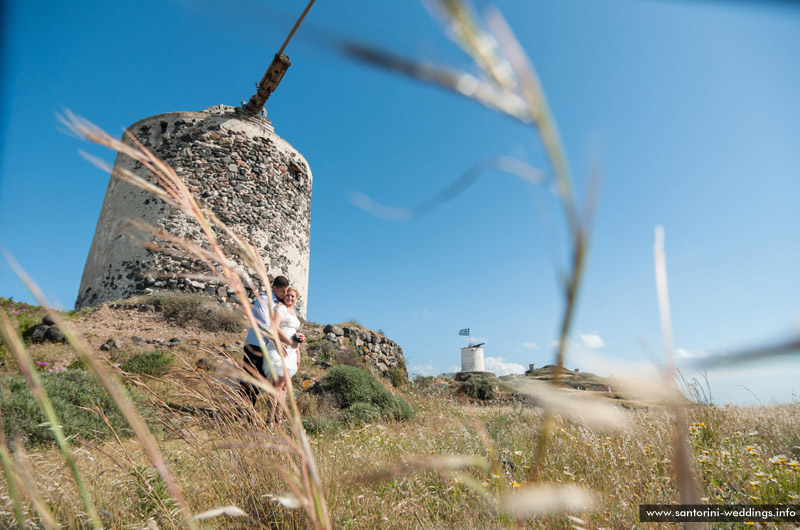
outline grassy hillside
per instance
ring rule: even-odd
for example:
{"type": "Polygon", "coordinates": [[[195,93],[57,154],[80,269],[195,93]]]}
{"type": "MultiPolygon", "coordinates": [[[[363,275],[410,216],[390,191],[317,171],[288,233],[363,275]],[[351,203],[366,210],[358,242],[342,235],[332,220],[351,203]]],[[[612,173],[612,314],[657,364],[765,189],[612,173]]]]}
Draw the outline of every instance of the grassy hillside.
{"type": "MultiPolygon", "coordinates": [[[[498,400],[469,399],[460,385],[433,377],[393,387],[386,378],[374,379],[363,369],[333,362],[346,375],[326,381],[327,363],[315,363],[305,354],[295,383],[298,408],[306,421],[310,450],[316,464],[334,528],[458,528],[517,527],[517,517],[503,510],[503,500],[536,484],[577,485],[591,492],[592,509],[573,508],[563,513],[519,518],[524,528],[636,528],[639,503],[679,503],[672,439],[672,413],[662,406],[613,407],[628,423],[623,429],[604,429],[565,413],[552,418],[545,453],[540,452],[545,413],[534,403],[509,398],[514,381],[497,382],[498,400]],[[356,398],[342,397],[353,382],[356,398]]],[[[268,401],[262,397],[254,412],[243,412],[230,387],[220,383],[215,363],[234,348],[230,343],[239,335],[205,330],[189,320],[177,327],[158,312],[117,310],[115,325],[123,342],[123,350],[95,351],[131,392],[193,514],[221,506],[235,506],[247,515],[236,517],[221,515],[204,521],[210,528],[306,528],[312,525],[296,494],[297,451],[290,423],[273,430],[263,421],[268,401]],[[184,338],[160,351],[145,342],[148,328],[163,335],[165,330],[184,338]],[[146,336],[139,347],[126,339],[137,333],[146,336]]],[[[54,380],[73,381],[84,368],[69,345],[30,344],[34,359],[48,354],[48,365],[36,365],[48,381],[64,423],[77,422],[72,452],[106,528],[144,527],[150,519],[162,529],[185,526],[167,487],[116,410],[109,416],[107,395],[100,390],[81,393],[80,404],[54,380]]],[[[800,491],[800,404],[751,407],[690,406],[685,420],[704,503],[797,504],[800,491]]],[[[79,527],[91,527],[73,480],[60,452],[44,437],[27,435],[19,429],[47,430],[41,419],[25,422],[16,419],[8,441],[18,462],[16,470],[50,510],[55,520],[79,527]]],[[[14,526],[13,505],[7,482],[0,486],[1,526],[14,526]]],[[[83,331],[100,329],[109,312],[105,309],[72,319],[83,331]]],[[[23,518],[30,524],[43,520],[31,503],[22,500],[23,518]]],[[[567,378],[573,388],[587,382],[604,383],[589,374],[570,373],[567,378]]],[[[4,389],[15,376],[16,399],[22,391],[12,363],[5,364],[4,389]]],[[[96,347],[107,340],[104,332],[89,338],[96,347]]],[[[530,374],[530,380],[547,379],[546,370],[530,374]]],[[[321,335],[316,325],[308,325],[311,336],[321,335]]],[[[647,528],[672,528],[665,523],[652,523],[647,528]]],[[[32,305],[25,312],[40,314],[32,305]]]]}

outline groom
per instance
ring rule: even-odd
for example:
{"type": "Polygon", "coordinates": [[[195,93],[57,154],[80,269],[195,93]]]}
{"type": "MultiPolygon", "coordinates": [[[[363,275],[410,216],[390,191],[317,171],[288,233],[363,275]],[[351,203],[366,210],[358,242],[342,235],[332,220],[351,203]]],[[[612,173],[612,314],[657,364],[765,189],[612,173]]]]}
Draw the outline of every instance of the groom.
{"type": "MultiPolygon", "coordinates": [[[[270,328],[270,306],[273,310],[277,304],[282,301],[290,282],[285,276],[281,275],[275,278],[272,283],[272,296],[265,294],[258,296],[253,305],[253,313],[265,343],[270,342],[266,335],[270,328]]],[[[244,348],[244,360],[245,370],[249,373],[254,372],[259,376],[263,376],[264,372],[263,367],[264,358],[259,346],[255,331],[251,328],[248,332],[244,348]]],[[[257,387],[249,383],[241,382],[243,389],[253,405],[260,391],[257,387]]]]}

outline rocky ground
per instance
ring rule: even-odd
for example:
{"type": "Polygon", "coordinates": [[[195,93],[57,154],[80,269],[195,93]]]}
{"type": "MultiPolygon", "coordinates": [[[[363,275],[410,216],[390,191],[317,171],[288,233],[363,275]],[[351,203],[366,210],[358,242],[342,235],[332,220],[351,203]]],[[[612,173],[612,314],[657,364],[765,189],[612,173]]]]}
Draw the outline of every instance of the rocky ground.
{"type": "MultiPolygon", "coordinates": [[[[86,341],[94,353],[117,364],[139,353],[156,350],[168,350],[178,354],[184,364],[210,370],[216,361],[225,354],[240,358],[246,334],[246,326],[239,316],[205,299],[178,295],[164,302],[143,297],[112,303],[104,303],[95,309],[74,314],[64,313],[68,321],[86,341]]],[[[324,325],[304,321],[299,331],[309,339],[301,348],[301,367],[317,366],[324,370],[334,363],[369,365],[378,376],[408,378],[402,348],[393,341],[356,323],[328,324],[324,325]]],[[[49,370],[59,371],[65,369],[78,359],[75,351],[64,339],[63,335],[40,307],[6,301],[3,307],[22,330],[33,359],[49,370]]]]}

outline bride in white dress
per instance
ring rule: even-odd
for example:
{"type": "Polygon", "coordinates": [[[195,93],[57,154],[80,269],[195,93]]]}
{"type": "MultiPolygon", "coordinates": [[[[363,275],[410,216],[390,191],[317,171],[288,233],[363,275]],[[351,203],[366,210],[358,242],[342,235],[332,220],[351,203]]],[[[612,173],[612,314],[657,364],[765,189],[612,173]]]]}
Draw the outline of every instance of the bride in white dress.
{"type": "Polygon", "coordinates": [[[270,327],[276,331],[283,346],[284,356],[277,350],[271,339],[267,346],[268,359],[264,358],[263,371],[277,392],[277,396],[271,398],[267,421],[271,426],[280,421],[279,409],[286,404],[286,389],[287,383],[284,371],[285,365],[290,379],[298,370],[299,348],[300,343],[295,340],[295,335],[301,323],[292,309],[298,299],[298,291],[292,287],[287,287],[282,303],[277,304],[273,313],[270,327]],[[274,373],[270,369],[270,361],[274,373]]]}
{"type": "MultiPolygon", "coordinates": [[[[285,386],[285,381],[282,381],[284,375],[283,366],[287,367],[290,378],[297,372],[299,358],[298,351],[299,343],[292,339],[300,326],[300,322],[293,309],[298,297],[298,291],[290,286],[286,291],[283,301],[277,304],[274,311],[271,326],[280,331],[279,335],[286,355],[283,358],[271,341],[268,345],[268,354],[278,379],[281,379],[282,386],[276,383],[275,387],[285,386]]],[[[271,379],[272,373],[266,360],[263,364],[264,374],[271,379]]]]}

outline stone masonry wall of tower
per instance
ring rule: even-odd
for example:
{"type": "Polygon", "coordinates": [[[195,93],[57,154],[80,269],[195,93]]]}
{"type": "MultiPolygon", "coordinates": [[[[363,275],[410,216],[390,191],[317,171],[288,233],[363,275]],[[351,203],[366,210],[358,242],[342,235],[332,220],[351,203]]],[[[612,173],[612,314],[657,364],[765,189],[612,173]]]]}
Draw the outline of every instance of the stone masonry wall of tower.
{"type": "MultiPolygon", "coordinates": [[[[267,267],[269,277],[284,273],[300,292],[299,312],[304,318],[307,308],[312,175],[305,158],[275,133],[268,119],[248,114],[235,107],[217,106],[201,112],[180,112],[157,115],[140,121],[128,128],[145,146],[174,168],[202,204],[212,210],[221,220],[258,249],[267,267]]],[[[184,215],[148,193],[113,176],[110,180],[80,286],[76,308],[94,306],[100,303],[158,291],[177,291],[205,294],[227,303],[232,293],[223,285],[213,281],[180,277],[184,273],[209,274],[208,268],[198,261],[148,250],[128,234],[147,240],[153,238],[131,229],[127,219],[135,219],[197,242],[202,241],[199,227],[184,215]]],[[[145,170],[137,163],[119,154],[114,168],[125,168],[145,177],[145,170]]],[[[256,284],[260,292],[266,292],[263,286],[256,284]]]]}

